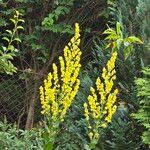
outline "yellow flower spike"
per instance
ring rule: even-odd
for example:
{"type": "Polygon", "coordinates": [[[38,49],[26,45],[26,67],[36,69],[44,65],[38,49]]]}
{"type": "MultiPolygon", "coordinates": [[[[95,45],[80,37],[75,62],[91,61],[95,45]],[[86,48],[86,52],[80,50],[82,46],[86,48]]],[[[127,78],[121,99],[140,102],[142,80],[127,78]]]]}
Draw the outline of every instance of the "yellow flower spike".
{"type": "Polygon", "coordinates": [[[107,71],[105,67],[103,69],[102,76],[103,80],[106,76],[107,71]]]}
{"type": "Polygon", "coordinates": [[[57,67],[55,63],[53,63],[53,76],[54,74],[53,80],[56,81],[58,80],[58,72],[57,67]]]}
{"type": "Polygon", "coordinates": [[[59,59],[61,72],[61,78],[64,78],[65,68],[65,63],[63,57],[60,56],[59,59]]]}
{"type": "Polygon", "coordinates": [[[44,90],[42,86],[40,86],[39,90],[40,88],[40,97],[43,110],[41,113],[44,114],[44,113],[48,113],[49,111],[50,106],[48,105],[49,101],[48,102],[44,95],[44,90]]]}
{"type": "Polygon", "coordinates": [[[117,55],[117,54],[118,53],[114,52],[111,57],[109,61],[107,62],[106,67],[103,68],[102,73],[102,78],[98,77],[96,81],[96,86],[95,90],[92,86],[90,89],[91,93],[88,97],[87,100],[89,101],[86,103],[84,105],[84,111],[85,119],[87,120],[88,124],[88,126],[92,126],[91,127],[88,134],[91,140],[91,143],[95,141],[95,140],[98,141],[99,137],[99,127],[106,128],[108,123],[111,122],[113,114],[117,111],[116,110],[117,106],[115,105],[118,92],[118,90],[113,88],[114,86],[114,82],[116,79],[115,63],[117,55]],[[87,107],[87,103],[88,103],[89,107],[87,107]]]}
{"type": "MultiPolygon", "coordinates": [[[[84,103],[84,115],[87,121],[89,120],[89,114],[88,107],[87,103],[84,103]]],[[[90,125],[90,127],[91,127],[91,126],[90,125]]]]}
{"type": "MultiPolygon", "coordinates": [[[[79,28],[79,24],[77,23],[75,23],[75,35],[79,34],[80,31],[79,28]]],[[[81,35],[77,35],[79,36],[81,35]]],[[[79,44],[78,43],[78,45],[79,45],[79,44]]]]}
{"type": "Polygon", "coordinates": [[[116,72],[114,68],[111,73],[111,77],[112,76],[116,74],[116,72]]]}
{"type": "Polygon", "coordinates": [[[114,94],[118,95],[117,94],[119,93],[118,89],[115,89],[114,94]]]}
{"type": "Polygon", "coordinates": [[[81,67],[80,62],[81,52],[79,47],[80,41],[79,24],[75,23],[75,35],[65,47],[63,51],[64,52],[63,57],[61,55],[59,58],[60,68],[59,70],[56,64],[52,64],[53,72],[48,74],[47,81],[45,78],[44,82],[44,86],[42,87],[41,85],[40,90],[40,99],[42,107],[42,112],[44,115],[48,115],[50,116],[52,120],[52,124],[54,124],[58,121],[63,121],[68,110],[75,96],[78,91],[80,83],[80,81],[78,78],[79,72],[81,67]]]}

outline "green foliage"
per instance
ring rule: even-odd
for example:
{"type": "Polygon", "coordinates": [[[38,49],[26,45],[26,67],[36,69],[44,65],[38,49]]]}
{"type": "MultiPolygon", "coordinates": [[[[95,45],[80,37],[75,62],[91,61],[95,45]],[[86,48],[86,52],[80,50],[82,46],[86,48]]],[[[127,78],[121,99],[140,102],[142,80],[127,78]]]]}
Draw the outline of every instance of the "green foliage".
{"type": "Polygon", "coordinates": [[[18,29],[19,30],[24,28],[18,23],[24,22],[24,20],[19,18],[22,14],[21,14],[17,11],[15,11],[15,13],[12,19],[9,20],[13,23],[14,28],[11,30],[6,30],[7,36],[3,37],[2,39],[6,41],[8,43],[7,46],[8,47],[2,46],[0,46],[0,73],[3,73],[4,72],[8,74],[14,74],[12,73],[16,72],[17,68],[15,67],[11,61],[15,55],[15,52],[19,51],[13,46],[14,41],[15,42],[21,42],[21,41],[17,36],[18,29]]]}
{"type": "MultiPolygon", "coordinates": [[[[84,51],[84,56],[88,56],[88,52],[90,51],[90,47],[92,39],[94,35],[93,33],[99,34],[101,29],[101,23],[105,24],[106,20],[101,20],[102,17],[98,15],[106,6],[106,0],[96,1],[86,0],[75,0],[77,1],[69,0],[56,0],[52,1],[42,0],[16,0],[12,1],[8,0],[4,0],[0,3],[1,11],[1,20],[5,20],[5,19],[10,17],[11,12],[15,9],[22,13],[25,20],[24,28],[24,32],[21,34],[20,38],[23,43],[15,45],[15,48],[19,49],[19,52],[15,55],[20,55],[13,61],[15,66],[23,73],[18,75],[25,81],[25,84],[21,86],[27,88],[27,92],[29,89],[33,90],[33,94],[26,94],[25,99],[31,101],[35,102],[27,102],[27,106],[28,107],[24,106],[28,114],[30,104],[34,104],[30,107],[34,108],[31,111],[33,110],[38,102],[38,97],[37,93],[39,85],[41,81],[50,70],[51,72],[51,67],[52,63],[57,61],[57,56],[61,54],[63,48],[68,41],[70,34],[64,30],[64,33],[58,32],[54,32],[48,29],[48,31],[42,24],[43,20],[50,14],[54,12],[55,16],[58,16],[58,19],[54,18],[54,25],[58,26],[64,24],[72,26],[75,22],[82,23],[81,29],[82,34],[84,37],[82,41],[82,46],[81,46],[84,51]],[[66,10],[62,15],[63,8],[61,7],[67,7],[68,11],[66,10]],[[58,10],[59,15],[57,15],[55,10],[58,10]],[[86,28],[91,29],[87,32],[86,28]],[[35,101],[34,100],[33,96],[35,97],[35,101]],[[61,8],[60,10],[56,8],[61,8]]],[[[31,115],[32,118],[26,120],[34,120],[35,114],[31,115]]],[[[4,25],[1,31],[3,34],[4,25]]],[[[41,116],[40,115],[35,111],[37,116],[41,116]]],[[[84,59],[85,62],[88,59],[84,59]]],[[[18,76],[17,74],[14,75],[18,76]]]]}
{"type": "Polygon", "coordinates": [[[73,111],[68,117],[66,121],[65,121],[63,125],[62,123],[62,128],[61,128],[59,136],[56,138],[55,147],[56,150],[64,150],[68,149],[71,150],[75,150],[84,149],[84,145],[86,142],[84,126],[85,128],[85,122],[82,120],[78,120],[80,118],[74,118],[75,117],[76,117],[73,111]],[[73,117],[72,119],[71,116],[73,117]],[[77,119],[75,120],[73,119],[77,119]]]}
{"type": "Polygon", "coordinates": [[[133,44],[143,44],[143,42],[138,38],[134,36],[130,36],[125,38],[123,37],[123,33],[121,29],[122,28],[120,23],[118,22],[117,21],[116,27],[116,31],[110,28],[110,27],[103,32],[103,34],[104,34],[108,36],[104,39],[109,41],[109,44],[105,47],[108,48],[112,48],[112,51],[121,50],[119,49],[123,48],[122,46],[121,48],[122,44],[124,45],[124,50],[123,51],[125,59],[127,59],[133,50],[133,44]]]}
{"type": "MultiPolygon", "coordinates": [[[[117,0],[115,1],[109,0],[109,6],[108,10],[110,18],[109,25],[109,26],[114,27],[116,19],[121,25],[121,29],[123,37],[129,37],[129,35],[139,35],[143,42],[143,45],[139,46],[131,47],[132,48],[132,52],[131,54],[131,50],[127,51],[128,56],[130,52],[130,57],[129,57],[124,61],[122,54],[124,53],[124,47],[129,44],[127,43],[122,43],[122,46],[120,46],[120,53],[119,58],[117,63],[118,67],[118,85],[120,88],[120,98],[119,105],[122,105],[123,108],[127,108],[128,110],[128,115],[134,112],[138,108],[140,104],[137,100],[136,93],[137,95],[136,90],[133,82],[136,77],[140,75],[141,75],[140,70],[142,66],[149,62],[149,55],[145,50],[148,46],[147,39],[143,36],[142,32],[144,21],[147,17],[146,13],[147,11],[141,7],[140,2],[141,1],[134,0],[130,1],[124,0],[117,0]],[[142,15],[138,15],[138,9],[142,9],[143,17],[142,15]]],[[[129,125],[128,128],[128,132],[131,131],[131,133],[135,133],[134,139],[137,139],[136,143],[134,143],[132,135],[130,138],[131,139],[130,143],[133,143],[129,146],[136,149],[147,149],[146,147],[142,145],[141,139],[139,137],[141,134],[142,130],[139,126],[139,124],[134,121],[129,117],[130,118],[126,120],[126,125],[130,124],[129,125]],[[135,125],[133,129],[131,125],[135,125]]],[[[117,129],[120,129],[118,128],[112,128],[112,130],[115,136],[109,141],[114,141],[113,144],[116,148],[119,143],[117,140],[121,134],[117,134],[117,129]],[[112,139],[116,137],[116,140],[112,139]]],[[[127,136],[126,137],[127,132],[124,130],[122,130],[122,137],[128,141],[127,136]]],[[[146,6],[143,8],[148,8],[148,2],[147,4],[145,0],[141,2],[146,6]]],[[[123,145],[124,145],[122,140],[122,142],[120,141],[120,147],[121,145],[123,146],[118,149],[124,149],[123,145]]],[[[127,144],[126,142],[126,146],[130,144],[129,143],[127,144]]],[[[114,122],[111,127],[113,127],[114,122]]],[[[117,119],[120,119],[121,115],[120,117],[117,119]]],[[[130,149],[129,147],[126,149],[130,149]]],[[[147,32],[144,33],[148,33],[148,30],[147,32]]]]}
{"type": "Polygon", "coordinates": [[[121,25],[123,33],[123,36],[126,37],[129,35],[135,35],[141,38],[143,43],[144,43],[143,46],[136,46],[136,48],[134,51],[134,55],[136,58],[135,62],[137,66],[141,66],[148,62],[148,60],[149,54],[144,50],[149,49],[149,41],[148,43],[149,38],[148,37],[149,33],[149,29],[148,27],[150,24],[148,19],[150,15],[148,10],[149,6],[149,1],[147,0],[134,0],[130,1],[126,0],[118,0],[114,1],[112,0],[108,0],[109,8],[108,6],[109,20],[109,24],[112,26],[116,25],[115,24],[116,19],[121,25]]]}
{"type": "Polygon", "coordinates": [[[133,115],[135,119],[137,119],[140,124],[144,126],[145,130],[143,133],[142,138],[142,139],[144,143],[149,145],[150,147],[150,106],[149,108],[150,104],[150,68],[144,68],[142,72],[143,72],[143,78],[139,78],[136,80],[137,94],[138,97],[140,101],[140,108],[137,113],[133,115]]]}
{"type": "Polygon", "coordinates": [[[135,127],[131,122],[124,120],[123,120],[119,118],[113,121],[112,124],[105,134],[106,141],[102,141],[103,145],[104,146],[106,150],[108,149],[115,150],[121,150],[119,149],[126,150],[124,149],[133,150],[139,150],[141,147],[141,143],[139,141],[139,136],[137,136],[135,137],[136,132],[137,134],[135,127]]]}
{"type": "Polygon", "coordinates": [[[141,35],[142,35],[143,38],[145,43],[149,43],[150,41],[150,36],[149,38],[150,32],[150,28],[149,30],[150,23],[149,16],[150,18],[150,13],[149,9],[150,5],[150,1],[148,0],[138,0],[138,4],[136,9],[137,15],[137,20],[140,25],[140,31],[142,31],[141,35]]]}
{"type": "Polygon", "coordinates": [[[45,30],[49,30],[55,33],[73,33],[73,28],[71,27],[72,26],[64,22],[54,23],[58,21],[60,17],[67,15],[69,12],[70,14],[70,6],[74,5],[73,4],[73,0],[71,0],[68,4],[66,1],[58,2],[57,3],[57,7],[47,16],[49,17],[44,18],[43,22],[42,23],[42,24],[45,28],[45,30]]]}
{"type": "MultiPolygon", "coordinates": [[[[134,66],[128,58],[125,63],[122,59],[123,59],[120,54],[119,56],[116,63],[117,69],[117,87],[119,88],[120,92],[118,99],[119,99],[117,104],[119,105],[118,108],[119,109],[114,117],[114,119],[107,131],[102,131],[101,134],[101,140],[99,141],[98,148],[103,150],[104,149],[108,150],[111,149],[124,149],[126,148],[134,150],[134,148],[138,149],[139,150],[141,145],[139,137],[140,133],[139,131],[139,133],[135,143],[135,141],[133,138],[137,131],[136,132],[137,125],[134,126],[131,119],[127,117],[131,113],[128,111],[133,111],[134,107],[134,99],[135,95],[131,93],[128,92],[128,90],[134,90],[133,84],[133,80],[129,85],[129,80],[134,79],[135,74],[133,70],[134,66]],[[129,119],[125,120],[123,120],[127,118],[129,119]],[[133,126],[130,125],[133,124],[133,126]]],[[[111,52],[107,50],[105,50],[105,41],[100,41],[97,37],[94,41],[94,44],[92,52],[92,58],[93,58],[85,67],[80,76],[81,81],[81,87],[79,93],[78,92],[76,103],[72,106],[76,108],[72,109],[79,114],[80,110],[82,113],[82,109],[80,105],[85,101],[89,93],[89,88],[94,85],[94,80],[95,82],[96,78],[101,72],[111,54],[111,52]]],[[[77,116],[76,112],[75,114],[71,115],[73,117],[77,116]]],[[[84,129],[84,125],[79,128],[83,127],[82,128],[84,129]]],[[[86,136],[87,140],[88,141],[89,140],[86,136]]]]}
{"type": "Polygon", "coordinates": [[[79,89],[80,81],[78,78],[79,73],[81,65],[80,63],[81,51],[79,47],[80,43],[80,30],[79,25],[77,22],[75,25],[75,33],[74,37],[72,37],[69,43],[65,46],[63,51],[64,53],[62,57],[60,55],[59,60],[59,66],[57,66],[53,62],[53,72],[49,72],[47,79],[44,80],[44,86],[40,86],[39,91],[40,89],[40,98],[42,109],[42,113],[46,119],[46,130],[44,134],[45,143],[44,148],[44,150],[53,150],[53,146],[55,141],[55,136],[56,138],[59,128],[60,124],[65,120],[66,114],[79,89]]]}
{"type": "Polygon", "coordinates": [[[150,54],[149,51],[146,50],[150,50],[150,27],[149,29],[150,23],[150,13],[149,9],[150,5],[150,1],[148,0],[138,0],[138,4],[136,8],[136,12],[137,14],[136,19],[137,17],[137,23],[139,26],[139,30],[138,30],[142,37],[144,42],[144,45],[142,51],[143,55],[143,59],[142,60],[144,65],[149,63],[150,54]]]}
{"type": "Polygon", "coordinates": [[[25,131],[20,129],[18,129],[16,125],[12,125],[8,124],[6,120],[5,119],[3,124],[3,122],[0,122],[0,149],[19,150],[38,150],[42,150],[42,144],[41,131],[37,129],[33,129],[29,131],[25,131]]]}
{"type": "MultiPolygon", "coordinates": [[[[144,104],[138,104],[134,82],[135,77],[141,76],[140,68],[149,62],[149,53],[144,50],[149,48],[149,28],[150,24],[149,19],[149,0],[107,0],[107,6],[106,4],[106,0],[97,1],[99,0],[55,0],[51,1],[43,0],[0,0],[0,26],[1,38],[6,36],[5,40],[1,40],[3,44],[0,44],[0,63],[1,61],[1,52],[4,53],[7,49],[8,42],[13,31],[12,29],[14,24],[8,24],[6,19],[11,17],[12,12],[16,9],[23,13],[25,20],[26,20],[24,33],[20,37],[23,43],[19,44],[20,40],[13,41],[9,49],[15,49],[13,51],[9,50],[3,57],[9,63],[4,65],[7,70],[0,71],[3,72],[11,73],[10,70],[15,66],[24,72],[19,76],[26,82],[21,86],[26,89],[30,89],[35,85],[34,92],[27,93],[24,99],[31,100],[33,99],[32,95],[37,95],[38,85],[43,77],[52,69],[50,67],[53,61],[57,63],[55,58],[62,53],[62,50],[70,35],[73,33],[72,26],[75,22],[79,22],[81,25],[81,31],[82,39],[81,48],[83,51],[83,55],[82,64],[83,68],[80,74],[81,82],[80,90],[72,106],[68,112],[65,122],[60,125],[60,131],[55,143],[54,148],[59,150],[76,149],[84,149],[84,144],[90,139],[85,135],[86,130],[83,113],[83,104],[89,94],[89,89],[93,84],[110,56],[111,51],[105,49],[106,42],[101,40],[106,36],[99,34],[106,28],[106,21],[112,31],[108,40],[110,42],[114,44],[118,47],[117,72],[117,86],[120,91],[118,106],[119,110],[114,118],[114,120],[107,131],[103,131],[101,140],[99,142],[98,149],[106,150],[115,149],[122,150],[126,149],[133,150],[147,150],[146,146],[143,146],[140,138],[143,128],[139,124],[143,124],[144,120],[141,119],[137,122],[129,117],[139,106],[142,110],[144,104]],[[131,35],[135,35],[135,37],[140,37],[144,43],[143,45],[136,45],[135,47],[131,47],[133,40],[136,44],[136,39],[132,36],[126,41],[122,41],[131,35]],[[17,57],[17,61],[12,60],[16,54],[21,57],[17,57]],[[128,46],[132,49],[125,50],[128,46]],[[7,27],[9,29],[4,33],[7,27]],[[17,48],[20,50],[16,53],[17,48]],[[115,39],[111,38],[115,35],[115,39]],[[99,37],[101,38],[92,38],[95,37],[99,37]],[[116,28],[116,22],[118,22],[116,28]],[[13,62],[14,66],[11,66],[13,62]],[[120,112],[120,106],[122,110],[120,112]]],[[[30,141],[35,142],[35,138],[26,141],[19,130],[19,134],[17,134],[16,138],[11,138],[11,134],[5,134],[6,138],[2,139],[4,145],[8,140],[7,147],[11,143],[9,148],[13,148],[12,144],[17,145],[16,142],[21,143],[28,141],[31,145],[30,141]]],[[[9,86],[12,90],[8,93],[16,93],[14,102],[18,102],[22,104],[22,99],[17,98],[20,93],[21,89],[17,91],[16,86],[9,86]]],[[[2,89],[14,81],[3,84],[0,82],[1,86],[0,87],[2,89]]],[[[13,99],[8,99],[3,97],[2,100],[8,103],[13,99]]],[[[145,107],[144,110],[137,112],[138,116],[142,116],[138,113],[145,114],[145,107]]],[[[14,111],[18,113],[18,108],[15,107],[14,111]]],[[[18,33],[17,31],[14,37],[17,37],[18,33]]],[[[39,99],[35,96],[35,102],[39,99]]],[[[144,77],[145,81],[149,77],[144,77]]],[[[41,115],[37,114],[35,115],[39,117],[41,115]]],[[[40,149],[38,146],[34,149],[40,149]]],[[[113,44],[108,48],[112,48],[113,44]]],[[[20,149],[19,145],[16,149],[20,149]]],[[[27,110],[28,106],[24,109],[27,110]]],[[[144,129],[148,132],[148,129],[144,129]]]]}

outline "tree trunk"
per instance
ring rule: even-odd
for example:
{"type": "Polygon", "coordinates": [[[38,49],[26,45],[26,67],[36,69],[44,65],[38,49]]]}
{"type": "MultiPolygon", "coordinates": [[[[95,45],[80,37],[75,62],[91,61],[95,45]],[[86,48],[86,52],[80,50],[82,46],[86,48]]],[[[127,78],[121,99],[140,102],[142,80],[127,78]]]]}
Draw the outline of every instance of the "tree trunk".
{"type": "Polygon", "coordinates": [[[29,106],[27,118],[25,129],[30,130],[28,129],[32,129],[34,121],[34,113],[36,102],[36,101],[38,97],[37,94],[38,96],[38,87],[39,87],[37,83],[34,87],[33,94],[29,104],[29,106]]]}

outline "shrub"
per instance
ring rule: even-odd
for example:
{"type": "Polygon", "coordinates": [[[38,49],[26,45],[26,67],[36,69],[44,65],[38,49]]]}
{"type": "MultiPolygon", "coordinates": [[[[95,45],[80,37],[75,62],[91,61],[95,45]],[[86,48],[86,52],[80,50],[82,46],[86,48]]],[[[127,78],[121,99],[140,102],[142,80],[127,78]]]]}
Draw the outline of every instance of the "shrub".
{"type": "Polygon", "coordinates": [[[150,68],[144,68],[142,72],[143,72],[143,76],[142,78],[138,78],[136,81],[137,93],[137,95],[140,101],[140,107],[137,113],[133,115],[135,119],[137,119],[140,124],[144,126],[145,130],[143,133],[142,138],[142,139],[144,143],[149,145],[150,148],[150,106],[149,108],[150,104],[150,68]]]}
{"type": "Polygon", "coordinates": [[[6,120],[4,122],[0,122],[0,149],[2,150],[6,149],[5,150],[9,149],[10,150],[38,150],[42,150],[42,139],[41,134],[42,130],[37,129],[33,129],[29,131],[25,130],[26,131],[16,128],[18,127],[14,124],[15,125],[8,124],[6,120]]]}

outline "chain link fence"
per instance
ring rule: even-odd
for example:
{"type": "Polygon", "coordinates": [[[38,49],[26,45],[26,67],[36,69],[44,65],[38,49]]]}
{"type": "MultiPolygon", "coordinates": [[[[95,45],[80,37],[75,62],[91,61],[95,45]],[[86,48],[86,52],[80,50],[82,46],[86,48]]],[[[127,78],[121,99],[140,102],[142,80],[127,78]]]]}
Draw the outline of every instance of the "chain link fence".
{"type": "MultiPolygon", "coordinates": [[[[0,121],[3,121],[5,117],[9,123],[17,123],[18,125],[19,126],[24,128],[27,120],[27,118],[29,107],[30,104],[29,104],[33,94],[35,91],[33,78],[31,77],[29,77],[25,78],[25,77],[27,74],[20,72],[17,73],[11,76],[5,75],[0,75],[0,121]]],[[[36,99],[34,115],[34,122],[36,122],[39,118],[41,116],[40,113],[40,107],[39,96],[37,95],[36,99]]],[[[35,89],[38,90],[38,89],[39,88],[35,89]]]]}

